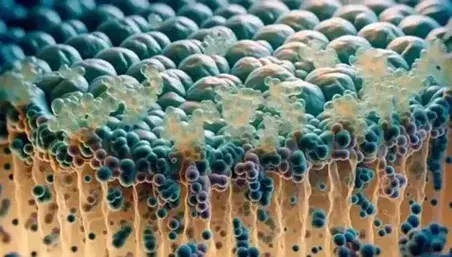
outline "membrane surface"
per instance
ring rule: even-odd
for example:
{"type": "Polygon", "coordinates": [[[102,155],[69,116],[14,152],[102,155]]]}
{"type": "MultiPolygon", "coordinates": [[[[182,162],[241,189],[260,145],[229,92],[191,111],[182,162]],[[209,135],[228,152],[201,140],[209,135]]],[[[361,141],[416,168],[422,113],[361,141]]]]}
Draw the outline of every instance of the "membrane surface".
{"type": "Polygon", "coordinates": [[[448,0],[67,0],[0,0],[0,256],[11,257],[316,257],[436,257],[452,255],[452,175],[452,146],[449,142],[452,104],[452,3],[448,0]]]}

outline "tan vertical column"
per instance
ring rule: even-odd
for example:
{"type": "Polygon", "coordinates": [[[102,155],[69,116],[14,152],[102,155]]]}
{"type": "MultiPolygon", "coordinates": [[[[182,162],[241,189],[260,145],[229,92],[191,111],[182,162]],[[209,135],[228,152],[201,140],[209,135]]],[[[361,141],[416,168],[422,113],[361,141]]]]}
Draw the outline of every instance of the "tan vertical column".
{"type": "Polygon", "coordinates": [[[102,203],[105,199],[105,196],[103,192],[101,183],[96,179],[95,172],[87,163],[82,167],[77,169],[77,181],[79,192],[79,206],[82,223],[84,227],[84,250],[84,256],[89,257],[105,256],[107,253],[107,239],[105,234],[106,230],[105,218],[102,211],[102,203]],[[91,178],[89,182],[85,178],[85,177],[91,178]]]}
{"type": "Polygon", "coordinates": [[[310,209],[308,218],[309,220],[307,227],[306,249],[308,255],[313,247],[317,248],[322,247],[322,250],[317,253],[316,256],[323,257],[328,257],[333,255],[329,250],[331,247],[331,235],[329,229],[329,220],[333,212],[333,194],[332,196],[333,186],[329,173],[330,175],[331,164],[326,164],[323,168],[316,170],[311,169],[309,172],[309,178],[312,192],[309,199],[309,205],[310,209]],[[319,228],[313,226],[312,222],[313,212],[317,210],[323,210],[325,214],[325,223],[323,227],[319,228]],[[326,189],[321,189],[318,185],[323,182],[326,189]]]}
{"type": "Polygon", "coordinates": [[[42,254],[49,257],[54,256],[59,257],[62,253],[61,245],[59,242],[59,238],[60,224],[57,216],[59,207],[56,198],[56,193],[53,182],[48,184],[46,178],[48,176],[53,176],[53,171],[49,162],[40,160],[38,156],[35,155],[32,171],[33,175],[33,179],[36,185],[46,186],[50,191],[52,197],[50,201],[45,203],[37,203],[38,211],[38,218],[39,230],[41,234],[39,238],[42,244],[42,254]]]}
{"type": "Polygon", "coordinates": [[[60,223],[60,239],[63,256],[84,256],[84,245],[83,241],[84,237],[84,230],[82,218],[80,211],[78,179],[77,173],[72,170],[64,170],[55,163],[53,163],[51,168],[55,171],[54,178],[54,184],[56,195],[55,195],[58,206],[58,219],[60,223]],[[75,218],[72,222],[71,218],[75,218]],[[77,250],[74,251],[76,246],[77,250]]]}
{"type": "Polygon", "coordinates": [[[0,233],[0,241],[2,245],[0,248],[0,257],[10,252],[16,252],[20,254],[28,254],[22,247],[24,243],[22,239],[28,234],[24,225],[24,220],[21,220],[18,210],[19,210],[18,202],[16,198],[16,185],[14,182],[14,174],[17,173],[14,169],[13,164],[13,157],[7,144],[0,147],[0,183],[1,187],[0,198],[0,222],[1,226],[0,233]]]}
{"type": "Polygon", "coordinates": [[[119,210],[114,210],[109,208],[105,197],[104,200],[102,209],[105,219],[105,225],[107,229],[107,240],[106,242],[109,256],[114,257],[128,257],[135,256],[136,246],[135,244],[136,240],[135,227],[134,229],[135,216],[134,193],[133,187],[128,187],[126,188],[120,185],[119,181],[114,181],[102,184],[103,195],[107,196],[109,188],[118,187],[120,188],[124,204],[119,210]],[[132,228],[131,232],[123,242],[123,244],[115,246],[113,243],[115,236],[123,228],[128,226],[132,228]]]}

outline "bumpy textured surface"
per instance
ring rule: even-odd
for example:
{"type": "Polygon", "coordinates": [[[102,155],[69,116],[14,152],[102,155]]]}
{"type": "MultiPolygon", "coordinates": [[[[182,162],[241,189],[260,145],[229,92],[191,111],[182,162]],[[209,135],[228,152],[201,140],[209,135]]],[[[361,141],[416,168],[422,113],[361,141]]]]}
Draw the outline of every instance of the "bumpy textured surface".
{"type": "Polygon", "coordinates": [[[452,103],[452,3],[448,0],[78,0],[3,0],[0,6],[0,256],[167,257],[374,257],[424,257],[452,253],[452,219],[448,218],[452,211],[452,144],[448,144],[452,103]]]}

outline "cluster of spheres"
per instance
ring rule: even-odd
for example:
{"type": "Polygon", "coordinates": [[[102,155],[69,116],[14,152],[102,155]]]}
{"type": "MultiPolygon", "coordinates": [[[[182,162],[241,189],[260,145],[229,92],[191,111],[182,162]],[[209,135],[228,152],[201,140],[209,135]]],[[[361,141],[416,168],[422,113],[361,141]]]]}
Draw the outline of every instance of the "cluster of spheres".
{"type": "Polygon", "coordinates": [[[452,144],[448,144],[452,107],[452,2],[447,0],[35,0],[1,0],[0,5],[0,257],[336,257],[428,257],[452,254],[452,165],[452,144]]]}

